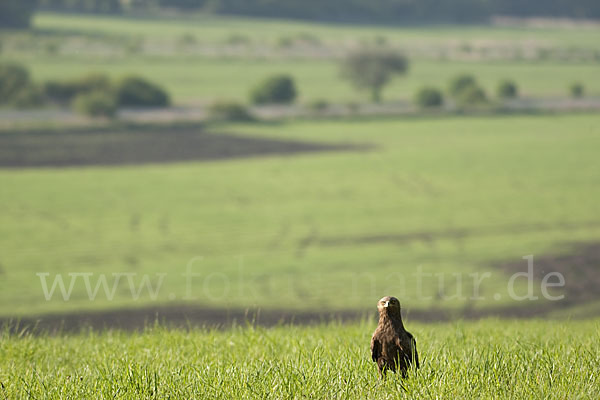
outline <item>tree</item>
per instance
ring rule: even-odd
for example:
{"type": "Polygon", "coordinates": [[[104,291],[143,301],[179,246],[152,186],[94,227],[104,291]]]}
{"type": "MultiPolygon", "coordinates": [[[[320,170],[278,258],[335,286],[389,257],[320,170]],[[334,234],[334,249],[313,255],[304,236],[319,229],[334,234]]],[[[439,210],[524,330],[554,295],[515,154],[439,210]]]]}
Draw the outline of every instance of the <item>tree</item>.
{"type": "Polygon", "coordinates": [[[432,87],[423,87],[416,93],[415,98],[415,102],[418,107],[423,108],[430,108],[439,107],[443,105],[443,96],[440,90],[432,87]]]}
{"type": "Polygon", "coordinates": [[[22,91],[30,85],[30,79],[29,72],[22,66],[18,64],[4,63],[0,65],[0,104],[12,102],[19,94],[22,91]]]}
{"type": "Polygon", "coordinates": [[[117,102],[119,106],[136,107],[167,107],[170,103],[170,99],[168,94],[165,90],[151,82],[143,78],[135,76],[131,76],[121,79],[116,88],[116,92],[117,102]]]}
{"type": "Polygon", "coordinates": [[[356,51],[348,55],[344,60],[341,66],[341,71],[342,77],[350,81],[353,85],[359,89],[369,90],[373,101],[378,103],[381,99],[381,92],[385,85],[387,85],[393,76],[405,73],[408,67],[408,59],[403,55],[390,49],[381,48],[375,49],[370,49],[364,48],[356,51]]]}
{"type": "Polygon", "coordinates": [[[93,117],[115,117],[118,107],[114,94],[101,90],[95,90],[95,91],[79,94],[74,101],[74,109],[83,114],[93,117]]]}
{"type": "Polygon", "coordinates": [[[121,13],[123,9],[123,5],[127,4],[131,5],[133,3],[129,0],[39,0],[41,9],[58,11],[79,12],[93,13],[114,14],[121,13]]]}
{"type": "Polygon", "coordinates": [[[584,87],[581,83],[577,82],[576,82],[572,84],[571,85],[569,89],[570,93],[573,98],[579,98],[583,97],[584,93],[584,87]]]}
{"type": "Polygon", "coordinates": [[[518,93],[517,84],[509,80],[505,80],[500,82],[497,88],[497,94],[499,98],[506,99],[513,98],[517,97],[518,93]]]}
{"type": "Polygon", "coordinates": [[[457,97],[466,89],[473,86],[477,86],[476,80],[472,75],[466,74],[462,74],[453,78],[450,83],[449,90],[449,94],[454,97],[457,97]]]}
{"type": "Polygon", "coordinates": [[[89,73],[85,76],[67,80],[65,81],[47,81],[43,87],[45,96],[52,101],[61,104],[68,104],[77,96],[83,93],[87,93],[98,90],[107,91],[111,90],[111,84],[108,75],[95,72],[97,73],[89,73]]]}
{"type": "Polygon", "coordinates": [[[31,17],[37,4],[37,0],[0,0],[0,28],[29,28],[31,17]]]}
{"type": "Polygon", "coordinates": [[[487,97],[484,90],[480,87],[476,85],[472,85],[465,88],[459,94],[456,99],[458,104],[462,107],[467,107],[478,106],[483,105],[487,103],[487,97]]]}
{"type": "Polygon", "coordinates": [[[455,77],[451,80],[449,87],[449,93],[460,107],[469,107],[482,105],[487,103],[487,97],[484,89],[479,86],[476,80],[472,75],[463,74],[455,77]]]}
{"type": "Polygon", "coordinates": [[[250,95],[252,103],[257,104],[281,103],[285,104],[294,102],[297,95],[297,91],[293,80],[290,76],[284,75],[275,75],[266,79],[260,83],[251,91],[250,95]]]}

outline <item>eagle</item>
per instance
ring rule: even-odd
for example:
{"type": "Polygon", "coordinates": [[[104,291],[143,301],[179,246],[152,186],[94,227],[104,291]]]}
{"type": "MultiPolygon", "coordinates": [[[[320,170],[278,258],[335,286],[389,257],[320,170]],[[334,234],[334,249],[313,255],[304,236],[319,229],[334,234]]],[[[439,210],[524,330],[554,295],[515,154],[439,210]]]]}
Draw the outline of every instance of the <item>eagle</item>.
{"type": "Polygon", "coordinates": [[[404,379],[407,375],[407,371],[414,362],[415,368],[419,368],[418,356],[416,346],[416,342],[412,334],[405,330],[401,316],[401,307],[398,298],[387,296],[380,299],[377,306],[379,313],[379,320],[378,325],[372,336],[371,343],[371,352],[372,360],[377,363],[381,379],[385,376],[387,370],[394,372],[399,368],[404,379]]]}

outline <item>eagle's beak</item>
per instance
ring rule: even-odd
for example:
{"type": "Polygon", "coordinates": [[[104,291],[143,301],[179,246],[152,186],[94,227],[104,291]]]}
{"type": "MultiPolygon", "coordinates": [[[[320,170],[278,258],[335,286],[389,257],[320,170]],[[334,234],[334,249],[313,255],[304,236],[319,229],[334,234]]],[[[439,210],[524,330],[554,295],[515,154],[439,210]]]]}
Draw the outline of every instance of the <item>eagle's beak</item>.
{"type": "Polygon", "coordinates": [[[387,308],[389,305],[389,301],[386,301],[384,305],[384,308],[387,308]]]}

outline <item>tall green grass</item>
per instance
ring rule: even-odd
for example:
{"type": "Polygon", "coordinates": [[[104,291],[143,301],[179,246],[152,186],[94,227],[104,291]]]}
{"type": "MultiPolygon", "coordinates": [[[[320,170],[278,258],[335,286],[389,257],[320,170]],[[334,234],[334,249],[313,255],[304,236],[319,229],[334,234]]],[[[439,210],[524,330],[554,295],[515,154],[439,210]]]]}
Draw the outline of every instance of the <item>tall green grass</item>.
{"type": "Polygon", "coordinates": [[[391,373],[385,381],[379,381],[375,364],[370,360],[369,341],[375,324],[370,322],[348,325],[334,324],[305,327],[282,326],[270,329],[243,327],[222,331],[208,329],[170,330],[154,326],[137,335],[114,331],[67,336],[3,334],[0,343],[0,393],[6,398],[118,398],[122,399],[183,398],[247,399],[266,398],[338,398],[359,399],[418,398],[571,399],[596,399],[600,394],[600,382],[597,372],[600,356],[597,346],[600,329],[598,321],[556,323],[551,321],[509,321],[487,320],[475,323],[460,322],[444,324],[421,325],[407,322],[407,327],[416,336],[422,364],[421,370],[411,372],[405,381],[391,373]]]}

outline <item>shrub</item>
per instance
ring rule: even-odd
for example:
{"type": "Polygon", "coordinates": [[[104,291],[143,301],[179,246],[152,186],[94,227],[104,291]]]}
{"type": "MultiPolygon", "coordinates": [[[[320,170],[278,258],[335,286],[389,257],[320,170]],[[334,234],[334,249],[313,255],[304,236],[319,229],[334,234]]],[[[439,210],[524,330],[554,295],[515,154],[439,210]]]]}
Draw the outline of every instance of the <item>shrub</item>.
{"type": "Polygon", "coordinates": [[[476,80],[472,75],[462,74],[452,79],[449,86],[449,92],[460,107],[468,107],[475,106],[487,103],[487,97],[484,90],[478,85],[476,80]]]}
{"type": "Polygon", "coordinates": [[[516,83],[512,81],[508,80],[504,80],[499,83],[497,89],[497,97],[504,99],[514,98],[518,96],[518,91],[516,83]]]}
{"type": "Polygon", "coordinates": [[[119,106],[139,107],[165,107],[170,104],[170,100],[166,91],[153,83],[143,78],[131,76],[120,80],[116,87],[116,93],[117,101],[119,106]]]}
{"type": "Polygon", "coordinates": [[[41,107],[44,103],[44,96],[42,90],[36,85],[31,84],[21,90],[15,95],[13,100],[11,104],[18,108],[26,109],[27,108],[34,108],[41,107]]]}
{"type": "Polygon", "coordinates": [[[253,121],[254,119],[248,110],[245,106],[236,102],[228,101],[217,101],[208,107],[208,117],[214,120],[225,121],[253,121]]]}
{"type": "Polygon", "coordinates": [[[450,83],[449,90],[449,94],[454,97],[459,97],[464,90],[468,88],[473,86],[477,86],[475,78],[471,75],[466,74],[462,74],[453,78],[450,83]]]}
{"type": "Polygon", "coordinates": [[[571,97],[575,98],[579,98],[583,97],[584,93],[584,87],[581,83],[577,82],[571,85],[569,89],[571,97]]]}
{"type": "Polygon", "coordinates": [[[252,90],[250,95],[252,103],[257,104],[279,103],[288,104],[293,102],[297,95],[296,87],[292,78],[286,75],[276,75],[266,79],[258,85],[252,90]]]}
{"type": "Polygon", "coordinates": [[[22,66],[18,64],[4,63],[0,65],[0,104],[13,102],[16,97],[19,93],[30,85],[30,79],[29,72],[22,66]]]}
{"type": "Polygon", "coordinates": [[[481,105],[487,103],[487,98],[484,90],[478,86],[474,85],[466,87],[462,90],[457,98],[457,101],[459,105],[464,107],[481,105]]]}
{"type": "Polygon", "coordinates": [[[78,86],[72,81],[66,82],[68,81],[59,82],[61,81],[48,81],[43,84],[43,92],[46,97],[52,101],[62,104],[66,104],[70,103],[73,98],[77,95],[78,91],[78,86]]]}
{"type": "Polygon", "coordinates": [[[45,96],[51,100],[61,104],[69,104],[74,98],[80,94],[87,93],[94,91],[109,91],[111,86],[109,78],[106,74],[98,73],[91,73],[79,78],[66,81],[49,81],[44,84],[43,91],[45,96]]]}
{"type": "Polygon", "coordinates": [[[417,106],[421,108],[428,108],[439,107],[443,105],[443,96],[441,91],[435,88],[429,87],[424,87],[419,90],[416,94],[414,100],[417,106]]]}
{"type": "Polygon", "coordinates": [[[106,91],[97,90],[91,92],[78,94],[73,103],[75,110],[83,114],[93,117],[113,117],[117,111],[117,103],[113,94],[106,91]]]}
{"type": "Polygon", "coordinates": [[[105,91],[110,89],[110,85],[111,86],[109,77],[105,74],[96,72],[85,75],[76,81],[80,92],[87,92],[103,90],[105,91]]]}

